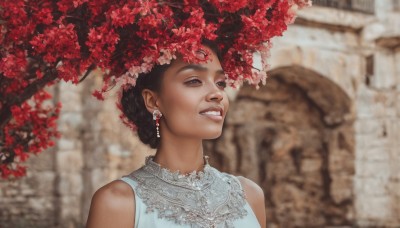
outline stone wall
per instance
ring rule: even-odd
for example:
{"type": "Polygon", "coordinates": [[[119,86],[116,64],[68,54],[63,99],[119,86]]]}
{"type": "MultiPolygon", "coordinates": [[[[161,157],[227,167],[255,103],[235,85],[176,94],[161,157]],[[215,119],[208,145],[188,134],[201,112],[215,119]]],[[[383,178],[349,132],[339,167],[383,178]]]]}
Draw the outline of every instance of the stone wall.
{"type": "Polygon", "coordinates": [[[83,227],[86,222],[92,195],[98,188],[111,181],[140,167],[144,162],[144,157],[154,152],[141,144],[128,128],[124,126],[119,119],[115,104],[115,91],[111,92],[108,99],[102,103],[89,94],[96,88],[101,88],[101,78],[99,72],[95,72],[78,86],[63,82],[53,88],[54,102],[61,101],[63,105],[58,124],[62,136],[57,142],[55,147],[29,160],[27,176],[19,180],[8,182],[0,181],[0,228],[37,227],[60,227],[64,228],[83,227]]]}
{"type": "MultiPolygon", "coordinates": [[[[314,7],[301,11],[299,18],[282,37],[276,38],[271,53],[271,72],[267,85],[256,91],[246,86],[238,91],[230,91],[231,105],[224,127],[224,132],[221,138],[205,142],[206,153],[210,155],[210,162],[220,170],[248,177],[262,186],[266,196],[268,227],[400,227],[400,98],[400,12],[392,0],[376,0],[375,14],[365,14],[321,7],[314,7]]],[[[29,160],[28,176],[18,181],[0,182],[0,227],[81,227],[85,224],[92,194],[95,190],[107,183],[138,168],[144,161],[144,156],[155,152],[140,144],[137,138],[119,120],[113,91],[105,102],[99,102],[89,94],[101,86],[101,79],[96,72],[78,86],[62,83],[53,88],[56,101],[64,103],[59,122],[59,128],[63,135],[55,147],[29,160]]]]}
{"type": "Polygon", "coordinates": [[[241,89],[229,111],[223,136],[212,147],[211,154],[216,153],[219,157],[221,168],[228,172],[243,175],[259,183],[265,191],[266,199],[268,227],[303,227],[333,225],[352,225],[354,220],[353,194],[354,158],[354,139],[352,103],[348,96],[334,83],[312,71],[296,66],[275,69],[270,72],[270,78],[266,86],[257,91],[249,86],[241,89]]]}
{"type": "Polygon", "coordinates": [[[44,227],[56,227],[58,222],[58,200],[56,196],[56,190],[55,186],[57,181],[57,174],[55,171],[54,163],[55,157],[55,150],[53,149],[42,153],[39,157],[34,157],[29,160],[29,166],[30,170],[27,176],[21,180],[9,181],[10,182],[0,181],[0,227],[20,228],[31,227],[35,228],[44,227]]]}

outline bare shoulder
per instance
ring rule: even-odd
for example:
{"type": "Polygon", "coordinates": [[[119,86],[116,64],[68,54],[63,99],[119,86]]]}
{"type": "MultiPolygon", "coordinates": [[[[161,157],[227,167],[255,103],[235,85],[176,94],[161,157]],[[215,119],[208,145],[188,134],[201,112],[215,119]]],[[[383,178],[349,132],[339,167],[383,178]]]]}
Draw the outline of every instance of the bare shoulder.
{"type": "Polygon", "coordinates": [[[264,193],[262,188],[257,184],[253,181],[245,177],[241,176],[237,176],[242,186],[243,190],[244,190],[248,201],[256,202],[262,200],[264,200],[264,193]]]}
{"type": "Polygon", "coordinates": [[[129,185],[122,181],[116,180],[102,187],[96,191],[92,198],[89,214],[86,227],[88,228],[97,227],[95,228],[110,227],[130,227],[130,228],[134,226],[135,204],[135,200],[134,193],[132,189],[129,185]]]}
{"type": "Polygon", "coordinates": [[[253,181],[249,179],[242,176],[237,176],[240,182],[245,193],[246,197],[247,200],[254,212],[258,220],[261,225],[261,227],[266,227],[266,223],[265,204],[265,199],[263,189],[257,184],[253,181]]]}

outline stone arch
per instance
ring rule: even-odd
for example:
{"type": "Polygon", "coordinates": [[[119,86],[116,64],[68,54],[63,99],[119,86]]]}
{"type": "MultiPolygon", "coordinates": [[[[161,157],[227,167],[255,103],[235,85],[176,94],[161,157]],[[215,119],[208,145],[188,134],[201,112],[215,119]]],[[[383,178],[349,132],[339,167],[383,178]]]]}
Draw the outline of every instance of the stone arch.
{"type": "Polygon", "coordinates": [[[267,81],[267,85],[256,90],[251,86],[244,86],[239,92],[235,100],[231,105],[224,127],[224,133],[219,139],[206,144],[206,151],[212,152],[213,165],[224,171],[245,176],[259,184],[264,190],[266,197],[267,221],[271,227],[305,227],[331,225],[351,225],[353,220],[353,184],[352,179],[354,175],[354,137],[353,122],[354,116],[353,105],[350,98],[337,84],[313,71],[299,66],[279,67],[269,73],[270,77],[267,81]]]}

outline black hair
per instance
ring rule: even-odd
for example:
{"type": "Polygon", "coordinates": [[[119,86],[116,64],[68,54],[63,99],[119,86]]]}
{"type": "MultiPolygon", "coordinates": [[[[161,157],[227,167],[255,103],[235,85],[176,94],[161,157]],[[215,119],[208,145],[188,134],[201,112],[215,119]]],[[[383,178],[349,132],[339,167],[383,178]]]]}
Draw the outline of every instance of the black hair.
{"type": "MultiPolygon", "coordinates": [[[[155,122],[151,113],[146,108],[142,94],[143,89],[149,89],[155,92],[160,92],[163,76],[165,72],[170,66],[170,64],[166,64],[164,65],[155,65],[149,73],[140,74],[137,79],[136,85],[129,88],[123,91],[120,103],[121,105],[123,114],[132,122],[136,125],[139,138],[143,143],[148,145],[154,149],[158,148],[160,143],[160,138],[157,137],[155,122]]],[[[211,41],[203,40],[202,44],[208,47],[215,52],[219,60],[222,61],[221,55],[216,44],[211,41]]]]}

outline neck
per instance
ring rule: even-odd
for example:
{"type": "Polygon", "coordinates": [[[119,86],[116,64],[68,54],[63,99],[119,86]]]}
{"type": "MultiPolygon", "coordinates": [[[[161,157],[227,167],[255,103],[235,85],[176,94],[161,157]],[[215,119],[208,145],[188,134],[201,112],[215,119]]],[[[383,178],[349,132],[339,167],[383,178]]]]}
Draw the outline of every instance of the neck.
{"type": "Polygon", "coordinates": [[[183,138],[176,139],[167,136],[162,139],[162,141],[160,147],[157,151],[153,161],[159,164],[162,168],[166,168],[171,171],[174,172],[179,170],[179,173],[183,174],[187,174],[196,171],[203,171],[205,163],[204,158],[203,151],[202,140],[188,139],[181,139],[183,138]],[[162,143],[163,142],[169,142],[167,143],[162,143]]]}

